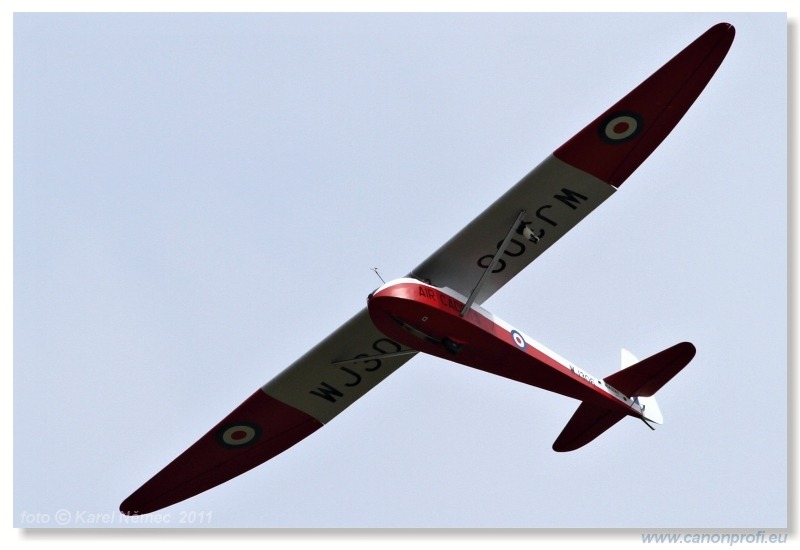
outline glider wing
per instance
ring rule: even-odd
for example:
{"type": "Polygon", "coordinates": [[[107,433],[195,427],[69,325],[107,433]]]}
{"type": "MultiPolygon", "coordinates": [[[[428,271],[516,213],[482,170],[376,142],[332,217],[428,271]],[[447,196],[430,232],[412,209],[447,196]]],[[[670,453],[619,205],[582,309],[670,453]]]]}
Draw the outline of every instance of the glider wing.
{"type": "Polygon", "coordinates": [[[447,286],[466,296],[470,295],[520,212],[525,211],[522,221],[514,228],[512,238],[494,266],[490,275],[475,296],[475,303],[480,304],[506,283],[610,196],[654,150],[672,130],[705,87],[727,53],[734,38],[734,27],[721,22],[707,31],[636,88],[563,145],[412,272],[411,276],[427,280],[437,286],[447,286]]]}
{"type": "Polygon", "coordinates": [[[120,509],[124,514],[145,514],[161,509],[212,488],[257,466],[292,446],[321,427],[396,370],[416,353],[388,339],[375,328],[365,307],[360,312],[251,396],[194,444],[133,493],[121,504],[120,509]]]}

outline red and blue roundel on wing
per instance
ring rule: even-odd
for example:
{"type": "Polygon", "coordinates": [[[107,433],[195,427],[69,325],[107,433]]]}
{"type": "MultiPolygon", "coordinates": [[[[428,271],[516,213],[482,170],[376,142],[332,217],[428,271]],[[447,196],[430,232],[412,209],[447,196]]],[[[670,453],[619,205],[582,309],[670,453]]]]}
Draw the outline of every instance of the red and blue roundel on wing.
{"type": "Polygon", "coordinates": [[[223,447],[232,448],[237,448],[249,445],[257,441],[260,435],[261,430],[256,424],[248,423],[238,423],[224,426],[218,430],[217,437],[218,441],[223,447]]]}
{"type": "Polygon", "coordinates": [[[638,135],[642,130],[644,125],[642,117],[638,114],[633,112],[618,112],[605,117],[599,125],[599,133],[602,140],[608,143],[614,144],[623,143],[629,141],[638,135]]]}
{"type": "Polygon", "coordinates": [[[525,341],[523,336],[517,330],[511,330],[511,336],[515,344],[521,349],[525,349],[527,345],[525,341]]]}

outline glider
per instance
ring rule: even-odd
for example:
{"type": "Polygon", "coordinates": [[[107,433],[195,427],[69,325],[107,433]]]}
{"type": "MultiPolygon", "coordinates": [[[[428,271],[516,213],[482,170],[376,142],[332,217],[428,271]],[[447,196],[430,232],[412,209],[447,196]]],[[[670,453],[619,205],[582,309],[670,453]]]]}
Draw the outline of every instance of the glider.
{"type": "Polygon", "coordinates": [[[623,350],[622,370],[604,378],[593,377],[480,306],[488,298],[610,196],[668,135],[706,86],[728,52],[736,32],[731,24],[721,23],[713,26],[646,80],[554,152],[462,230],[404,278],[388,282],[369,295],[367,305],[350,320],[257,391],[183,453],[123,501],[119,509],[125,514],[146,514],[174,504],[216,486],[267,461],[321,428],[420,351],[580,400],[580,405],[552,446],[555,451],[571,451],[585,445],[626,416],[638,418],[650,427],[664,422],[653,395],[693,359],[696,350],[691,343],[682,342],[639,362],[623,350]]]}

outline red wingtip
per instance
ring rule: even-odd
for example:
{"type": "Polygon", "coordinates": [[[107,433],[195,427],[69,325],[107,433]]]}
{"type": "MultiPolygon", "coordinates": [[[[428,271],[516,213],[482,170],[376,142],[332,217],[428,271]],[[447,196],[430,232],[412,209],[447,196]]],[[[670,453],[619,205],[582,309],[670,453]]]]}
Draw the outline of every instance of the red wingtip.
{"type": "Polygon", "coordinates": [[[646,159],[674,128],[708,83],[727,54],[735,35],[735,28],[727,23],[719,23],[708,30],[621,100],[554,152],[557,158],[616,187],[622,184],[639,165],[646,159]]]}
{"type": "Polygon", "coordinates": [[[122,502],[119,510],[125,515],[136,515],[150,513],[189,498],[235,477],[274,457],[320,428],[322,424],[314,418],[269,396],[260,389],[193,445],[122,502]]]}

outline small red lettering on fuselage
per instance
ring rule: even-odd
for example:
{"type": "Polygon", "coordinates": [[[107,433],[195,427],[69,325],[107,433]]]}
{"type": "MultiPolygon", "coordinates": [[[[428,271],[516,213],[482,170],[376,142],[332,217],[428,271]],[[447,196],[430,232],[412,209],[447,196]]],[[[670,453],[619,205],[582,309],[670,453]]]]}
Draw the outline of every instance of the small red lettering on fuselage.
{"type": "Polygon", "coordinates": [[[463,306],[460,302],[454,299],[448,295],[440,292],[439,297],[440,303],[444,306],[454,310],[455,311],[460,312],[463,306]]]}
{"type": "Polygon", "coordinates": [[[427,287],[421,286],[419,286],[419,296],[424,297],[430,300],[434,300],[435,298],[435,293],[433,289],[427,287]]]}

